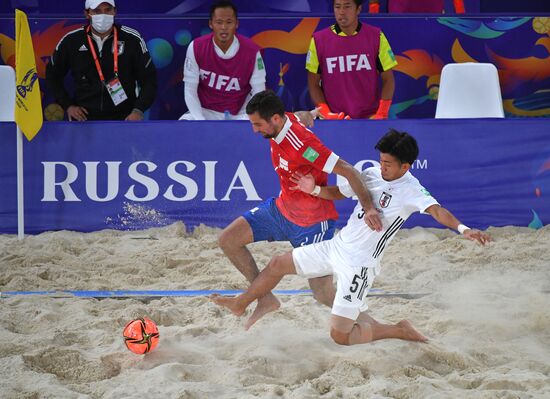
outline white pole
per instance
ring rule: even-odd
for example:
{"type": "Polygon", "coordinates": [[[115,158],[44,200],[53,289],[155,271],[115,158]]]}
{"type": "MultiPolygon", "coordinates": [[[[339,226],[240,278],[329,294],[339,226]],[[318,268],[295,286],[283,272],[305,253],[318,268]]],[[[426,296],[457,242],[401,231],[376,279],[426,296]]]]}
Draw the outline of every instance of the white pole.
{"type": "Polygon", "coordinates": [[[24,238],[24,201],[23,178],[23,135],[18,125],[17,127],[17,194],[18,204],[17,208],[18,214],[18,239],[21,240],[24,238]]]}

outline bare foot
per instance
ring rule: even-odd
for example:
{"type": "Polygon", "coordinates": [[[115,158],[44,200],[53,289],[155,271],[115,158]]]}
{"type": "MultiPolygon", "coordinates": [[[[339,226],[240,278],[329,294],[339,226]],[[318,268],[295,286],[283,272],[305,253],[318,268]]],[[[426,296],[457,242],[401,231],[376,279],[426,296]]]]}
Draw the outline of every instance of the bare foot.
{"type": "Polygon", "coordinates": [[[237,297],[225,297],[221,295],[217,294],[212,294],[210,297],[211,301],[220,306],[226,308],[232,312],[235,316],[241,316],[245,312],[246,308],[244,308],[238,304],[237,297]]]}
{"type": "Polygon", "coordinates": [[[255,323],[261,318],[268,313],[278,310],[280,307],[280,303],[278,299],[271,293],[270,293],[259,299],[258,298],[258,303],[254,311],[245,324],[245,330],[247,330],[255,323]]]}
{"type": "Polygon", "coordinates": [[[405,340],[425,342],[429,339],[423,335],[415,329],[411,323],[407,320],[402,320],[396,325],[402,329],[402,335],[400,338],[405,340]]]}

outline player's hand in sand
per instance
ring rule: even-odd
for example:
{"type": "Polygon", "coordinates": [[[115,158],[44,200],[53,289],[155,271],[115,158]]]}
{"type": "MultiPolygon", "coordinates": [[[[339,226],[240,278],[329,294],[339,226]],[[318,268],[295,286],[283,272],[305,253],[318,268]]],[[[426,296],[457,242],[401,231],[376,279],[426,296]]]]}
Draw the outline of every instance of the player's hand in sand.
{"type": "Polygon", "coordinates": [[[482,246],[489,242],[492,241],[491,236],[486,233],[476,229],[468,229],[463,232],[464,237],[470,240],[479,242],[482,246]]]}

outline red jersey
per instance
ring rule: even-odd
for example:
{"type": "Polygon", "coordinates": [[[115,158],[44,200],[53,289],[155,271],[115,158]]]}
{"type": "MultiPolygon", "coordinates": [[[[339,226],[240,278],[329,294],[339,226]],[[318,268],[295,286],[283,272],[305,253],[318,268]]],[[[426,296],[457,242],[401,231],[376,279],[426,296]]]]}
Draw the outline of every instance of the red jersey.
{"type": "Polygon", "coordinates": [[[307,194],[299,190],[289,190],[296,185],[289,178],[298,171],[305,175],[309,173],[313,175],[317,185],[327,186],[328,173],[331,173],[339,157],[326,147],[313,133],[300,123],[294,114],[286,113],[287,120],[281,132],[274,138],[270,140],[271,146],[271,154],[273,165],[279,177],[281,188],[281,194],[276,200],[276,204],[281,213],[290,221],[301,226],[308,226],[325,220],[338,218],[338,214],[332,201],[327,200],[307,194]]]}

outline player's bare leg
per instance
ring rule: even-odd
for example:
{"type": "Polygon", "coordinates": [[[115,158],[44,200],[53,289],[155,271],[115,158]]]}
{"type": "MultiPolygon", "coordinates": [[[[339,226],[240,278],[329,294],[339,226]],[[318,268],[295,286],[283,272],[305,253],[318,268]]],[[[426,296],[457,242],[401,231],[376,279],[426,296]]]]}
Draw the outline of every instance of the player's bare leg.
{"type": "Polygon", "coordinates": [[[315,300],[320,303],[329,307],[332,307],[336,291],[333,282],[333,275],[328,275],[330,276],[325,276],[316,278],[312,278],[308,280],[311,289],[312,289],[315,300]]]}
{"type": "Polygon", "coordinates": [[[225,297],[221,295],[217,294],[213,294],[209,297],[214,303],[229,310],[236,316],[241,316],[245,312],[246,308],[240,305],[237,300],[237,297],[225,297]]]}
{"type": "MultiPolygon", "coordinates": [[[[292,257],[292,252],[287,253],[273,258],[265,268],[252,283],[248,290],[239,296],[232,298],[217,296],[212,296],[213,303],[226,308],[236,315],[242,315],[248,306],[256,300],[265,296],[278,284],[285,275],[296,273],[292,257]]],[[[248,329],[263,316],[273,310],[266,308],[259,309],[259,305],[244,326],[248,329]]]]}
{"type": "Polygon", "coordinates": [[[248,319],[245,324],[245,330],[247,330],[261,318],[268,313],[276,311],[280,308],[280,303],[278,299],[274,295],[270,293],[263,297],[258,300],[258,303],[252,314],[248,319]]]}
{"type": "MultiPolygon", "coordinates": [[[[253,242],[253,234],[249,224],[244,217],[239,217],[223,230],[218,240],[219,246],[232,263],[251,284],[259,274],[259,270],[254,259],[251,254],[246,245],[253,242]]],[[[254,322],[265,314],[279,309],[281,303],[271,292],[267,292],[263,297],[259,298],[257,306],[251,317],[247,322],[245,326],[247,330],[254,322]]],[[[231,299],[217,296],[213,296],[212,300],[216,303],[225,299],[231,299]]]]}
{"type": "Polygon", "coordinates": [[[396,324],[401,330],[401,334],[398,338],[411,341],[427,342],[428,338],[422,334],[407,320],[402,320],[396,324]]]}
{"type": "Polygon", "coordinates": [[[380,323],[375,320],[364,312],[362,312],[356,321],[339,316],[331,315],[331,336],[336,343],[343,345],[352,345],[366,343],[382,339],[387,339],[391,338],[422,342],[426,342],[428,339],[414,328],[409,321],[403,320],[396,324],[392,325],[380,323]]]}

